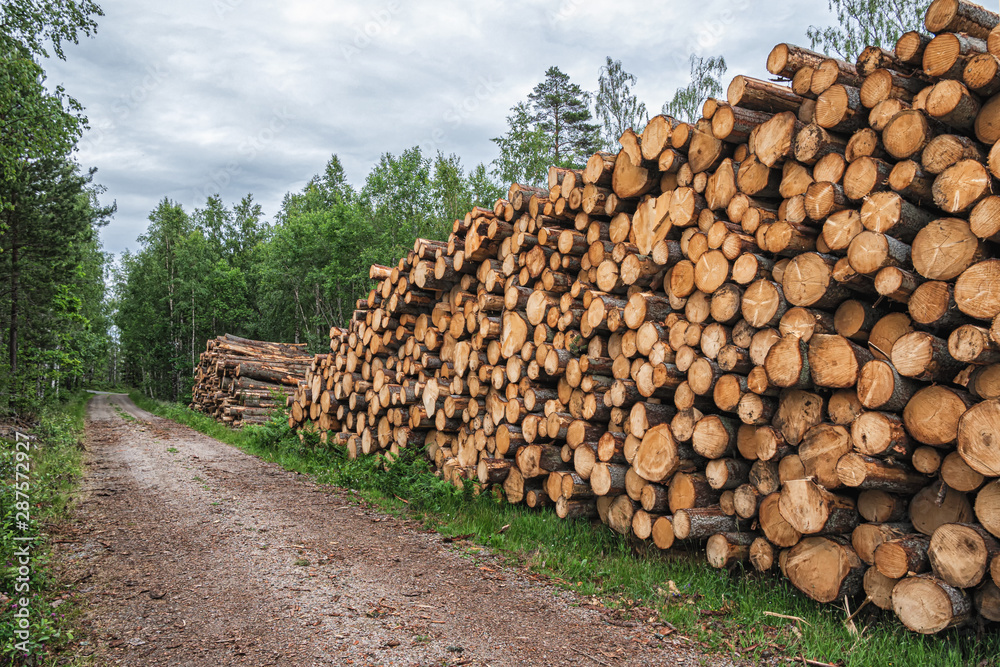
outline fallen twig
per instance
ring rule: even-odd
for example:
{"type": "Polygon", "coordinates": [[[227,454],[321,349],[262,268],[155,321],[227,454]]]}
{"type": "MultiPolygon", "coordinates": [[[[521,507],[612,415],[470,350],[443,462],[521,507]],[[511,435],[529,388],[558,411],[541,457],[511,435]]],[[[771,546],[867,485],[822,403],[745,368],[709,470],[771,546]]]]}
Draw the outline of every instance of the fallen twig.
{"type": "Polygon", "coordinates": [[[805,657],[801,655],[797,658],[784,658],[789,662],[798,662],[809,667],[838,667],[838,665],[805,658],[805,657]]]}
{"type": "Polygon", "coordinates": [[[800,617],[782,614],[768,611],[761,612],[766,616],[770,616],[790,620],[801,622],[811,627],[810,623],[804,619],[800,617]]]}
{"type": "Polygon", "coordinates": [[[871,602],[871,597],[867,597],[858,608],[852,613],[848,617],[844,623],[848,623],[852,621],[855,616],[857,616],[860,611],[871,602]]]}
{"type": "Polygon", "coordinates": [[[599,664],[604,665],[607,667],[611,667],[610,664],[599,659],[574,647],[570,646],[569,649],[599,664]]]}

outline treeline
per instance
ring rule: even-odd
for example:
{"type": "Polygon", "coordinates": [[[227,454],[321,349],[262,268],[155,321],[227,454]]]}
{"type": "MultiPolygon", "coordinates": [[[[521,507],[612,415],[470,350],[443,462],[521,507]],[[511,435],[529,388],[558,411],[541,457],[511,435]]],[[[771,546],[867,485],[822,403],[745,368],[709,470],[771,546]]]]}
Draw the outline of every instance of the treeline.
{"type": "Polygon", "coordinates": [[[415,147],[397,156],[385,153],[357,191],[348,184],[337,155],[300,192],[287,194],[272,224],[264,220],[260,206],[248,195],[229,209],[216,195],[209,198],[203,207],[187,213],[180,204],[164,199],[150,215],[150,224],[137,252],[123,254],[115,280],[115,322],[123,365],[122,380],[152,395],[188,400],[192,373],[206,340],[222,333],[272,341],[306,342],[316,353],[328,346],[330,326],[341,325],[352,315],[356,301],[371,289],[367,271],[372,263],[389,263],[410,249],[416,237],[446,238],[455,219],[475,205],[492,205],[499,194],[482,165],[466,173],[457,157],[438,154],[432,160],[415,147]]]}
{"type": "Polygon", "coordinates": [[[110,323],[108,304],[104,294],[106,258],[101,249],[97,230],[109,220],[115,208],[99,204],[100,188],[93,183],[94,173],[77,164],[71,154],[87,122],[78,103],[60,89],[48,90],[42,64],[49,56],[64,58],[63,45],[94,33],[100,8],[88,0],[52,3],[35,0],[8,0],[0,8],[0,252],[0,420],[15,415],[30,418],[50,395],[82,383],[105,378],[112,358],[108,334],[110,323]]]}

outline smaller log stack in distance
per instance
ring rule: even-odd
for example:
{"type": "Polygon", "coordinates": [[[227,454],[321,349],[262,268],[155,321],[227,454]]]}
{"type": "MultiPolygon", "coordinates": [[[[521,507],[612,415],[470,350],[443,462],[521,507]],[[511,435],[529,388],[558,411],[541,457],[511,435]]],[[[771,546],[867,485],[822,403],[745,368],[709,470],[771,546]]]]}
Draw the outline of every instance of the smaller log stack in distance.
{"type": "Polygon", "coordinates": [[[303,381],[307,370],[314,360],[305,350],[305,344],[290,344],[251,340],[228,334],[209,340],[194,373],[195,379],[189,408],[200,411],[234,427],[265,422],[274,408],[283,406],[303,381]]]}

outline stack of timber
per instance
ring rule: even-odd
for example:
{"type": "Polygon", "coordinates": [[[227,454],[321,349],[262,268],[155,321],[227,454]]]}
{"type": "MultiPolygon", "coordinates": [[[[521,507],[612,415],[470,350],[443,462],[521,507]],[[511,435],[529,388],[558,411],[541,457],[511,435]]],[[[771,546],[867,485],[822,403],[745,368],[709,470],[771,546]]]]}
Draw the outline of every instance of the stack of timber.
{"type": "Polygon", "coordinates": [[[711,566],[778,570],[808,597],[827,603],[863,593],[915,632],[931,634],[978,619],[1000,621],[1000,361],[1000,197],[993,194],[1000,163],[1000,16],[961,0],[935,0],[926,13],[927,31],[903,34],[893,53],[869,46],[853,65],[784,43],[770,51],[767,69],[787,85],[737,75],[725,100],[709,100],[695,124],[657,115],[639,135],[625,131],[618,154],[596,153],[582,170],[551,168],[547,190],[514,184],[492,210],[478,208],[456,223],[447,242],[420,240],[396,266],[371,268],[379,286],[358,306],[348,329],[332,332],[330,353],[319,359],[310,387],[334,414],[329,431],[301,412],[290,420],[348,448],[350,456],[381,453],[392,459],[402,447],[421,446],[445,480],[470,481],[532,507],[551,506],[562,518],[597,517],[616,531],[668,549],[677,543],[703,544],[711,566]]]}
{"type": "Polygon", "coordinates": [[[234,427],[264,422],[275,408],[285,406],[304,379],[309,366],[317,362],[305,350],[305,344],[289,344],[250,340],[229,334],[208,340],[194,372],[195,380],[190,408],[200,411],[234,427]]]}

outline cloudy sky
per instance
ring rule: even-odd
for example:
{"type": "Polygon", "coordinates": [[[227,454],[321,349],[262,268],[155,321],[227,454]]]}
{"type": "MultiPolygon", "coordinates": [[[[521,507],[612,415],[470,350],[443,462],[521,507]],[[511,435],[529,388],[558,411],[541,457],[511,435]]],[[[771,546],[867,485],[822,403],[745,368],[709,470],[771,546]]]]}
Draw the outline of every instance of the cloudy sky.
{"type": "Polygon", "coordinates": [[[180,202],[189,212],[217,192],[228,205],[250,192],[271,218],[286,192],[299,190],[336,153],[344,164],[349,180],[358,187],[381,154],[420,145],[426,154],[457,153],[468,168],[497,156],[490,138],[504,133],[507,110],[528,95],[550,65],[557,65],[585,89],[596,89],[599,68],[609,54],[638,77],[637,93],[653,113],[688,79],[688,55],[724,55],[730,67],[724,83],[737,73],[766,77],[764,63],[771,46],[781,40],[804,44],[807,25],[832,23],[824,1],[802,0],[764,4],[757,0],[645,1],[627,0],[470,0],[466,1],[256,0],[105,0],[97,36],[67,50],[67,60],[45,63],[51,85],[61,84],[86,107],[91,127],[81,143],[78,158],[84,166],[98,166],[98,181],[108,189],[104,199],[118,201],[118,215],[103,233],[106,250],[136,249],[136,237],[145,230],[148,214],[164,196],[180,202]]]}

